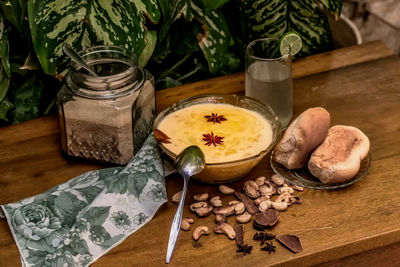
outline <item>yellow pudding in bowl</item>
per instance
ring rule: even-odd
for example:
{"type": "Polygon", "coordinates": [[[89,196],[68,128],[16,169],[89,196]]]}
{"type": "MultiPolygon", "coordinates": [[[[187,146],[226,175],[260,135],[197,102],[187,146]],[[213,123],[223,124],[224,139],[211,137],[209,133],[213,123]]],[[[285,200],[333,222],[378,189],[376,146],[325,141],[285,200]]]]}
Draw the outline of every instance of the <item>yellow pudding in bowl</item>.
{"type": "Polygon", "coordinates": [[[163,151],[173,159],[188,146],[195,145],[201,149],[205,155],[206,165],[204,170],[194,178],[202,181],[212,183],[220,183],[234,180],[244,176],[274,147],[281,134],[281,127],[278,119],[270,107],[254,99],[233,95],[201,95],[181,101],[160,113],[155,122],[155,128],[169,137],[168,141],[159,144],[163,151]]]}
{"type": "Polygon", "coordinates": [[[191,145],[197,145],[204,152],[206,163],[220,163],[234,161],[257,155],[272,143],[272,132],[271,123],[260,114],[254,111],[228,104],[220,104],[204,103],[183,108],[172,113],[165,117],[160,123],[157,128],[166,134],[170,139],[170,143],[163,144],[167,149],[177,155],[187,147],[191,145]]]}

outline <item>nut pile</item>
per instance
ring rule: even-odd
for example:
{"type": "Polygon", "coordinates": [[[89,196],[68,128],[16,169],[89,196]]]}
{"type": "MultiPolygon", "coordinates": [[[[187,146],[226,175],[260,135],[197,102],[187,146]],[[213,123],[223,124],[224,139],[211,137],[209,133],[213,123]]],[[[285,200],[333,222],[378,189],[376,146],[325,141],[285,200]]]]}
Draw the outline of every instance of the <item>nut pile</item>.
{"type": "MultiPolygon", "coordinates": [[[[215,221],[214,232],[218,234],[224,234],[230,239],[235,240],[238,247],[238,252],[242,252],[245,255],[251,253],[252,247],[243,243],[243,225],[251,221],[254,216],[253,225],[254,229],[261,231],[272,227],[278,223],[280,212],[284,211],[294,204],[301,204],[300,198],[294,195],[295,191],[303,191],[303,188],[295,185],[289,185],[281,178],[274,174],[268,179],[265,177],[260,177],[254,180],[248,180],[244,182],[242,192],[238,192],[234,189],[225,185],[219,185],[219,191],[224,195],[229,195],[233,194],[238,200],[229,201],[228,205],[224,206],[220,195],[209,197],[208,193],[197,194],[193,196],[195,202],[190,205],[190,210],[199,217],[204,217],[215,214],[215,221]],[[237,224],[234,228],[229,224],[227,218],[234,215],[237,224]]],[[[285,235],[281,235],[275,239],[295,253],[302,252],[301,240],[297,236],[285,235]],[[294,245],[286,245],[282,240],[294,242],[294,245]]],[[[193,239],[197,242],[203,235],[207,235],[211,232],[207,226],[201,225],[196,228],[193,232],[193,239]]],[[[188,232],[195,219],[190,217],[186,217],[182,221],[181,229],[188,232]]],[[[267,245],[261,249],[270,252],[275,252],[275,247],[272,243],[267,243],[265,238],[261,243],[267,245]]],[[[261,236],[270,240],[276,237],[265,233],[258,233],[254,240],[260,240],[261,236]]],[[[178,192],[172,198],[173,203],[178,203],[182,192],[178,192]]]]}

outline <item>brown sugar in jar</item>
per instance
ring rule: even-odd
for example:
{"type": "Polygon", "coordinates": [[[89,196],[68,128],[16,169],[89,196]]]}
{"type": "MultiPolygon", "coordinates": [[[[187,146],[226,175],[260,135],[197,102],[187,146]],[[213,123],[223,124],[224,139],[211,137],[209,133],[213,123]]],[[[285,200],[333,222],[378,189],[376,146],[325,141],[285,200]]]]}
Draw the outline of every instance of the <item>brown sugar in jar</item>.
{"type": "Polygon", "coordinates": [[[99,76],[97,77],[89,75],[72,63],[70,71],[67,75],[65,84],[60,91],[57,98],[61,132],[62,146],[64,153],[69,156],[120,165],[127,163],[139,148],[152,128],[155,114],[155,100],[154,83],[152,75],[138,66],[136,56],[124,48],[111,46],[99,46],[84,50],[80,54],[99,76]]]}

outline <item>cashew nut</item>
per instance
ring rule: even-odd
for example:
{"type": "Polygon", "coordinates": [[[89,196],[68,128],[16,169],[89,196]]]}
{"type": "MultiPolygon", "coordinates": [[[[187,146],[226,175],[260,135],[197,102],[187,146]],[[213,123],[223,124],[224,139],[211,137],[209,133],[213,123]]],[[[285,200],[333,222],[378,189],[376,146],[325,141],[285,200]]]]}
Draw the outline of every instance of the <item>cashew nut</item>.
{"type": "Polygon", "coordinates": [[[288,192],[289,194],[293,194],[294,192],[293,188],[288,186],[282,186],[284,187],[279,187],[277,191],[278,193],[279,194],[283,194],[281,193],[288,192]]]}
{"type": "Polygon", "coordinates": [[[215,214],[215,221],[216,223],[223,222],[227,222],[227,218],[226,216],[221,214],[217,214],[216,216],[215,214]]]}
{"type": "Polygon", "coordinates": [[[239,215],[244,213],[245,209],[245,206],[243,202],[239,202],[236,206],[235,204],[234,212],[235,210],[235,215],[239,215]]]}
{"type": "Polygon", "coordinates": [[[265,184],[266,186],[270,187],[272,191],[272,195],[276,194],[277,192],[277,185],[272,182],[273,181],[267,180],[266,179],[265,184]]]}
{"type": "Polygon", "coordinates": [[[210,199],[210,204],[215,207],[221,207],[222,205],[222,201],[220,200],[220,196],[215,196],[210,199]]]}
{"type": "Polygon", "coordinates": [[[193,196],[193,199],[196,201],[205,201],[207,200],[209,195],[207,194],[209,193],[204,193],[200,194],[197,194],[193,196]]]}
{"type": "Polygon", "coordinates": [[[225,222],[221,222],[221,223],[216,224],[214,228],[214,232],[217,233],[223,234],[227,235],[229,239],[235,239],[236,235],[234,230],[232,226],[225,222]]]}
{"type": "Polygon", "coordinates": [[[254,181],[256,182],[258,186],[261,186],[265,183],[266,177],[262,176],[258,178],[254,181]]]}
{"type": "Polygon", "coordinates": [[[270,196],[262,196],[258,198],[253,202],[258,206],[261,202],[271,199],[270,198],[270,196]]]}
{"type": "Polygon", "coordinates": [[[229,206],[234,206],[238,204],[239,203],[241,202],[237,200],[233,200],[229,202],[229,206]]]}
{"type": "Polygon", "coordinates": [[[180,201],[182,193],[182,191],[180,191],[176,193],[172,196],[172,202],[176,204],[178,204],[180,201]]]}
{"type": "Polygon", "coordinates": [[[262,201],[259,205],[258,207],[261,212],[265,212],[266,211],[270,208],[271,208],[271,203],[273,203],[269,200],[265,200],[267,201],[262,201]]]}
{"type": "Polygon", "coordinates": [[[245,212],[241,215],[236,216],[236,221],[240,223],[245,223],[249,222],[252,216],[252,215],[247,212],[245,212]]]}
{"type": "Polygon", "coordinates": [[[210,206],[204,207],[202,207],[196,210],[196,214],[200,217],[205,217],[211,214],[213,210],[213,207],[209,205],[210,206]]]}
{"type": "Polygon", "coordinates": [[[224,185],[220,185],[219,187],[219,191],[224,194],[232,194],[236,191],[234,189],[224,185]]]}
{"type": "Polygon", "coordinates": [[[235,206],[228,206],[224,207],[216,208],[212,211],[217,215],[218,214],[228,216],[226,217],[233,215],[235,210],[235,206]]]}
{"type": "Polygon", "coordinates": [[[200,226],[196,228],[193,233],[193,238],[195,241],[199,240],[202,235],[208,235],[209,233],[209,228],[206,226],[200,226]]]}
{"type": "Polygon", "coordinates": [[[291,200],[290,202],[290,199],[292,196],[290,193],[286,192],[285,192],[281,194],[275,199],[275,202],[285,202],[289,204],[290,204],[291,200]]]}
{"type": "Polygon", "coordinates": [[[195,223],[194,222],[194,220],[190,217],[186,217],[182,219],[181,225],[181,229],[187,231],[190,229],[191,224],[195,223]]]}
{"type": "Polygon", "coordinates": [[[251,198],[258,198],[260,195],[259,188],[258,184],[254,181],[253,180],[249,180],[244,183],[243,189],[246,195],[251,198]]]}
{"type": "Polygon", "coordinates": [[[283,211],[287,209],[288,205],[288,203],[286,202],[272,202],[271,204],[273,209],[280,211],[283,211]]]}
{"type": "Polygon", "coordinates": [[[300,186],[296,185],[291,185],[291,187],[295,190],[300,192],[304,191],[304,188],[300,186]]]}
{"type": "Polygon", "coordinates": [[[190,210],[195,213],[200,217],[204,217],[207,216],[212,213],[213,209],[213,207],[206,202],[197,202],[195,203],[194,203],[190,206],[190,210]]]}
{"type": "Polygon", "coordinates": [[[206,202],[198,202],[191,204],[190,209],[190,210],[195,213],[197,209],[204,207],[207,207],[208,205],[208,203],[206,202]]]}
{"type": "Polygon", "coordinates": [[[278,186],[282,186],[284,183],[284,179],[275,174],[271,176],[270,180],[276,184],[278,186]]]}
{"type": "Polygon", "coordinates": [[[264,185],[259,188],[259,192],[260,192],[262,196],[271,196],[273,191],[273,190],[270,186],[266,185],[264,185]]]}

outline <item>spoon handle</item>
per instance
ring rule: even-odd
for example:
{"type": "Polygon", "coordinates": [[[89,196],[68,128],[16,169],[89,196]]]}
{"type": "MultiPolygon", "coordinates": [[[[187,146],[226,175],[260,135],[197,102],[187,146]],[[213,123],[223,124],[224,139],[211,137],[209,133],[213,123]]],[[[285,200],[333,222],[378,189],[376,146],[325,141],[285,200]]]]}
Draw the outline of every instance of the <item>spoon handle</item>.
{"type": "Polygon", "coordinates": [[[177,238],[179,234],[181,224],[182,220],[183,209],[186,195],[187,192],[188,182],[190,176],[184,175],[184,183],[182,193],[179,204],[174,217],[171,227],[169,239],[167,252],[166,259],[166,263],[169,263],[174,249],[177,238]]]}
{"type": "Polygon", "coordinates": [[[65,54],[70,57],[73,61],[86,70],[92,75],[95,76],[100,76],[90,68],[82,58],[68,43],[64,43],[63,47],[62,48],[65,54]]]}

